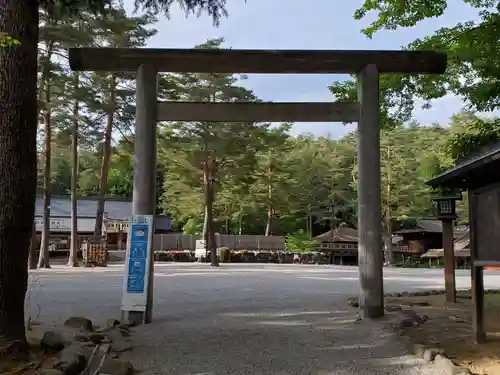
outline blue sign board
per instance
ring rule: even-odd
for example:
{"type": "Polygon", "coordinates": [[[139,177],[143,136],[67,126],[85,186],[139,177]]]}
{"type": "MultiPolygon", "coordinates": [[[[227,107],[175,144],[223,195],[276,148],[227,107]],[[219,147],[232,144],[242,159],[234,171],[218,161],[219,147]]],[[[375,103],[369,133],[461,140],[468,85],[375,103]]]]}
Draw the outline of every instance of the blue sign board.
{"type": "Polygon", "coordinates": [[[133,222],[130,226],[130,254],[128,268],[127,289],[127,293],[143,294],[145,290],[145,281],[147,262],[149,224],[147,223],[139,223],[133,222]]]}

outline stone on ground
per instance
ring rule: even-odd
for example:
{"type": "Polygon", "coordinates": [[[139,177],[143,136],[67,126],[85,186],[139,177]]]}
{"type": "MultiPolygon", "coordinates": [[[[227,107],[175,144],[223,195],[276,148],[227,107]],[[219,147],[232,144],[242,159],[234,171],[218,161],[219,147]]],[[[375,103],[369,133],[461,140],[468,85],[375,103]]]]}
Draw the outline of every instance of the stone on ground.
{"type": "Polygon", "coordinates": [[[91,320],[84,317],[70,317],[64,322],[64,326],[69,328],[78,329],[79,329],[86,332],[92,332],[94,331],[93,324],[91,320]]]}
{"type": "Polygon", "coordinates": [[[100,369],[99,373],[103,375],[134,375],[134,367],[131,362],[117,359],[106,359],[100,369]]]}

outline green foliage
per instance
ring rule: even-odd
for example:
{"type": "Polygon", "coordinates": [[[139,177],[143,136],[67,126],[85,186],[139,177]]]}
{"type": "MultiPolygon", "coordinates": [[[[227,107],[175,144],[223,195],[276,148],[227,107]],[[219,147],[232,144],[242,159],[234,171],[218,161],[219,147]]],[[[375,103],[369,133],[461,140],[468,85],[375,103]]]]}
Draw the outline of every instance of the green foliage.
{"type": "MultiPolygon", "coordinates": [[[[384,75],[380,78],[382,125],[388,129],[396,124],[410,121],[417,100],[423,100],[422,108],[429,108],[433,100],[452,94],[464,96],[466,109],[477,111],[492,111],[498,108],[500,104],[500,45],[498,41],[500,37],[500,18],[498,2],[493,0],[462,0],[471,6],[471,21],[458,22],[455,26],[440,28],[434,34],[414,41],[404,48],[411,50],[431,50],[448,52],[448,66],[444,75],[384,75]]],[[[401,27],[411,27],[426,19],[442,16],[451,2],[447,0],[414,0],[407,2],[396,0],[365,0],[353,17],[358,20],[375,19],[361,31],[369,37],[381,29],[394,30],[401,27]]],[[[356,96],[356,86],[354,80],[344,82],[334,82],[330,89],[337,98],[344,100],[354,100],[356,96]]]]}
{"type": "Polygon", "coordinates": [[[0,32],[0,48],[9,47],[15,46],[20,44],[19,40],[16,39],[12,37],[6,33],[2,32],[0,32]]]}
{"type": "Polygon", "coordinates": [[[311,252],[315,250],[317,246],[317,242],[313,239],[311,239],[310,235],[304,232],[304,230],[299,230],[299,231],[289,235],[285,236],[285,246],[287,251],[299,253],[300,252],[311,252]]]}
{"type": "Polygon", "coordinates": [[[455,131],[448,141],[448,151],[453,160],[457,161],[464,158],[486,146],[500,141],[500,119],[482,119],[475,116],[469,116],[466,123],[455,129],[455,131]]]}
{"type": "Polygon", "coordinates": [[[186,222],[182,228],[182,230],[183,234],[196,235],[200,234],[202,230],[202,223],[197,221],[195,218],[189,218],[186,222]]]}

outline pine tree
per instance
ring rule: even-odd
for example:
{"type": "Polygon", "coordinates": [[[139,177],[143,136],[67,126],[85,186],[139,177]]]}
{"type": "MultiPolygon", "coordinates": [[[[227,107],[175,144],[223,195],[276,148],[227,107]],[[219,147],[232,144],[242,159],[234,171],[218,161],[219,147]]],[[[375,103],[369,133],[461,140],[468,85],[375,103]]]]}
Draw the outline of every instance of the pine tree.
{"type": "MultiPolygon", "coordinates": [[[[88,106],[97,116],[104,115],[105,121],[102,144],[102,155],[99,175],[100,179],[98,201],[94,234],[99,236],[102,230],[105,199],[108,189],[109,168],[112,150],[111,143],[114,128],[130,130],[134,121],[134,109],[133,104],[135,96],[135,87],[133,83],[134,75],[113,73],[109,74],[94,73],[91,78],[95,93],[93,101],[88,106]]],[[[157,20],[150,15],[146,15],[129,17],[123,8],[115,8],[110,11],[105,18],[95,20],[94,25],[98,35],[98,43],[105,46],[123,48],[144,47],[150,37],[156,35],[156,30],[150,27],[157,20]]]]}
{"type": "MultiPolygon", "coordinates": [[[[247,170],[251,169],[255,162],[255,152],[262,147],[262,136],[266,127],[253,123],[197,122],[184,122],[172,124],[169,136],[170,142],[168,147],[176,147],[177,154],[190,168],[197,176],[195,180],[202,182],[203,192],[204,220],[203,233],[208,249],[211,253],[211,265],[218,266],[216,251],[214,209],[217,188],[228,176],[245,178],[247,170]]],[[[238,78],[230,74],[183,74],[178,81],[185,96],[181,99],[189,101],[224,102],[252,101],[257,99],[250,90],[237,86],[238,78]]],[[[196,48],[219,48],[223,42],[222,38],[208,41],[196,48]]],[[[167,194],[171,194],[167,189],[167,194]]]]}

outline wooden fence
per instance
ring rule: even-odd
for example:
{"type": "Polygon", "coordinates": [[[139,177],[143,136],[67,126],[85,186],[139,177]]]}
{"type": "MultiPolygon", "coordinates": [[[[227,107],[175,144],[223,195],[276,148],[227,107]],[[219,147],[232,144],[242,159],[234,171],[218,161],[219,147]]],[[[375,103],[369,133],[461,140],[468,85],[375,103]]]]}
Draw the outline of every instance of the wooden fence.
{"type": "MultiPolygon", "coordinates": [[[[233,250],[248,250],[252,251],[259,250],[269,250],[282,251],[285,249],[284,236],[245,235],[216,235],[217,247],[226,247],[233,250]]],[[[192,235],[187,235],[176,233],[171,233],[167,234],[155,234],[154,239],[154,249],[157,251],[182,250],[195,250],[196,244],[196,240],[200,240],[202,236],[192,235]]]]}

